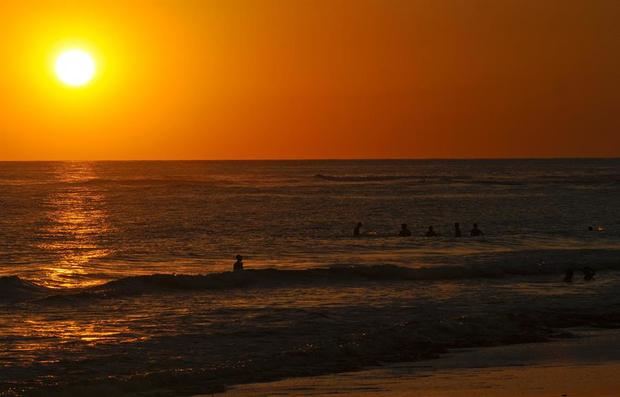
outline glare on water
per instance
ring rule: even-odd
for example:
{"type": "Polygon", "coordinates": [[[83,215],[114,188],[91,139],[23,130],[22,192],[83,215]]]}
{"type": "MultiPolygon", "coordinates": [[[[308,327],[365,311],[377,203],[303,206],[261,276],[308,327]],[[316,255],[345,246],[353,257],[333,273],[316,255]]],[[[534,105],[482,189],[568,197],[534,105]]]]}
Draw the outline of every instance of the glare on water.
{"type": "Polygon", "coordinates": [[[104,257],[110,253],[109,249],[102,248],[99,243],[99,237],[103,234],[110,231],[110,227],[104,201],[104,195],[83,183],[96,178],[92,163],[58,163],[53,176],[60,182],[68,183],[62,191],[52,193],[47,201],[47,210],[44,227],[40,230],[40,242],[37,247],[57,254],[57,260],[45,267],[41,280],[37,280],[40,284],[52,287],[83,287],[99,283],[99,281],[82,277],[93,270],[89,265],[95,260],[104,257]]]}

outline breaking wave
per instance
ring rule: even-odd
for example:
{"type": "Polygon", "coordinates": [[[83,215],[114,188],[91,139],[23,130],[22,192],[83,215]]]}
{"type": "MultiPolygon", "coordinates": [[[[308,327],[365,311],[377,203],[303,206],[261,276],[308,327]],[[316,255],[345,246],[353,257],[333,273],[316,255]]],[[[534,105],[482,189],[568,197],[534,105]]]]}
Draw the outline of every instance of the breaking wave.
{"type": "MultiPolygon", "coordinates": [[[[471,265],[437,266],[414,268],[391,265],[343,265],[321,268],[314,268],[299,270],[270,268],[246,270],[238,273],[226,272],[200,275],[157,274],[123,277],[98,286],[62,290],[44,287],[15,276],[0,277],[0,299],[6,302],[32,300],[41,298],[52,299],[128,296],[144,294],[167,293],[177,291],[220,290],[228,290],[244,288],[276,288],[324,286],[343,284],[420,281],[433,281],[515,277],[556,276],[560,279],[566,269],[571,267],[577,270],[585,264],[549,263],[534,263],[524,264],[516,262],[493,266],[483,262],[471,265]]],[[[594,267],[599,271],[620,271],[620,263],[613,261],[599,263],[594,267]]]]}
{"type": "Polygon", "coordinates": [[[10,301],[26,299],[30,299],[43,296],[50,293],[49,289],[22,279],[17,276],[7,276],[5,277],[0,277],[0,301],[10,301]]]}

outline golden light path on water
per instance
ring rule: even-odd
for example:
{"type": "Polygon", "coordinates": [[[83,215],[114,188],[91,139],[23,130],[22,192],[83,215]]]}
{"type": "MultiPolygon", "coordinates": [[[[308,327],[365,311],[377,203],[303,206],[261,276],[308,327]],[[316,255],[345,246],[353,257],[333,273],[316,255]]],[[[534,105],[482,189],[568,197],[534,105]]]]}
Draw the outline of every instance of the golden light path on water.
{"type": "Polygon", "coordinates": [[[37,246],[41,249],[49,251],[58,257],[55,262],[43,268],[42,278],[36,281],[43,285],[58,288],[85,287],[100,283],[95,279],[87,277],[89,266],[97,259],[109,255],[111,250],[102,248],[97,238],[110,231],[110,227],[103,194],[92,187],[83,183],[97,178],[92,163],[83,163],[63,162],[56,165],[53,176],[61,188],[49,196],[46,204],[48,208],[44,225],[40,231],[43,241],[37,246]]]}

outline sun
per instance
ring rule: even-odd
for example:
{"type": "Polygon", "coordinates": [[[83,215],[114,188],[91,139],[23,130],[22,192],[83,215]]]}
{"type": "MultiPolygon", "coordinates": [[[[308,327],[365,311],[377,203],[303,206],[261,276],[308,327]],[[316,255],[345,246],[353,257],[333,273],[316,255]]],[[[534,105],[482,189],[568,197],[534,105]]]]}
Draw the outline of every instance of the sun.
{"type": "Polygon", "coordinates": [[[59,80],[65,84],[72,87],[79,87],[88,84],[94,77],[96,70],[96,65],[94,59],[88,52],[78,49],[73,49],[62,52],[57,58],[55,62],[55,73],[59,80]]]}

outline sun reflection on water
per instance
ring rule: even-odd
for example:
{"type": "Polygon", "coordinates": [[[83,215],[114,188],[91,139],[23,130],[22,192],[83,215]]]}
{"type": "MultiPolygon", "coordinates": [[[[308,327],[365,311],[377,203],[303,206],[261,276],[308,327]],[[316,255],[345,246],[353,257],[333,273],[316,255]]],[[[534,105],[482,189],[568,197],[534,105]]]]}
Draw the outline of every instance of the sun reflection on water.
{"type": "Polygon", "coordinates": [[[88,182],[97,179],[94,163],[79,163],[59,163],[54,171],[53,176],[60,188],[47,199],[48,210],[40,234],[39,248],[48,251],[57,259],[52,263],[44,267],[42,279],[37,281],[44,285],[57,288],[84,287],[100,283],[96,277],[91,277],[93,262],[110,254],[110,250],[101,246],[102,237],[111,230],[106,212],[104,195],[88,182]]]}

